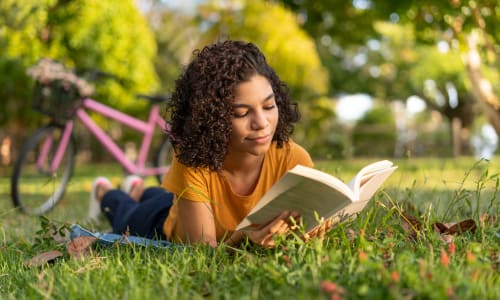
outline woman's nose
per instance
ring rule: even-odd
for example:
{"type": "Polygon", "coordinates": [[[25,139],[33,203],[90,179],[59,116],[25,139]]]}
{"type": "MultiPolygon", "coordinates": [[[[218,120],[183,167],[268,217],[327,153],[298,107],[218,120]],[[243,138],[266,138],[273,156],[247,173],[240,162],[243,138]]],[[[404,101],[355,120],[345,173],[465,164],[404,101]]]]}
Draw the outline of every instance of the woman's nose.
{"type": "Polygon", "coordinates": [[[266,115],[264,111],[257,111],[252,119],[251,127],[253,130],[257,130],[262,129],[268,126],[269,124],[269,122],[266,115]]]}

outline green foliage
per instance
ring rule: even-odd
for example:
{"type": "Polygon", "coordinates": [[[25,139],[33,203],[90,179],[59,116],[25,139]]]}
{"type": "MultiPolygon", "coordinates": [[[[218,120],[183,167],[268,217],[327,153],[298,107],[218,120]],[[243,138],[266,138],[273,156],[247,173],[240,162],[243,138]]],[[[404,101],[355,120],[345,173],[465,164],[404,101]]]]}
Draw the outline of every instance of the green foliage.
{"type": "Polygon", "coordinates": [[[119,0],[105,1],[74,0],[66,3],[57,5],[55,10],[51,12],[49,21],[46,25],[48,32],[47,42],[49,56],[63,60],[69,65],[78,69],[94,68],[114,74],[120,78],[119,82],[107,82],[97,87],[97,97],[105,102],[129,111],[141,111],[134,100],[134,94],[140,92],[145,93],[153,91],[157,88],[157,79],[153,63],[156,53],[156,47],[154,36],[147,23],[132,1],[123,1],[119,0]]]}
{"type": "Polygon", "coordinates": [[[329,93],[369,93],[373,78],[367,80],[360,72],[359,66],[352,61],[357,54],[365,55],[368,49],[366,41],[380,38],[373,28],[373,22],[377,20],[377,12],[371,9],[374,5],[372,1],[353,1],[331,0],[307,1],[281,0],[285,5],[297,14],[299,19],[303,23],[303,27],[315,41],[322,63],[329,72],[329,93]],[[368,7],[354,6],[354,2],[368,4],[368,7]]]}
{"type": "Polygon", "coordinates": [[[129,111],[144,111],[144,106],[132,105],[134,93],[154,91],[157,87],[157,80],[153,64],[156,51],[154,37],[147,24],[132,1],[123,1],[119,0],[107,1],[76,0],[70,1],[39,1],[23,0],[17,1],[5,0],[0,5],[0,51],[5,54],[0,57],[0,83],[7,88],[0,91],[6,105],[5,118],[0,119],[0,125],[22,123],[24,127],[29,127],[31,118],[30,96],[33,82],[27,80],[26,69],[42,57],[52,57],[76,69],[95,68],[112,73],[121,78],[120,82],[108,81],[97,86],[97,97],[102,98],[103,102],[118,106],[129,111]]]}
{"type": "Polygon", "coordinates": [[[155,68],[161,82],[160,91],[166,94],[173,92],[175,81],[182,70],[182,67],[188,63],[191,57],[192,51],[195,49],[200,38],[201,33],[195,18],[177,11],[172,11],[161,5],[155,5],[147,15],[154,32],[157,45],[157,56],[155,62],[155,68]]]}
{"type": "MultiPolygon", "coordinates": [[[[500,12],[498,1],[492,0],[464,1],[445,1],[439,2],[427,1],[407,1],[403,8],[395,10],[401,17],[401,21],[414,27],[418,42],[432,44],[439,43],[447,43],[452,51],[458,56],[466,57],[471,49],[470,40],[473,35],[478,37],[478,49],[480,57],[479,62],[484,76],[491,82],[498,82],[500,61],[498,53],[498,48],[500,44],[500,32],[496,25],[500,12]]],[[[493,125],[498,135],[500,129],[498,125],[500,117],[498,108],[500,104],[498,98],[489,96],[487,100],[477,94],[477,90],[483,88],[486,83],[482,78],[483,83],[473,83],[477,99],[482,103],[481,107],[484,115],[488,116],[489,120],[493,125]]],[[[466,74],[471,83],[477,82],[478,73],[468,72],[466,74]]],[[[499,90],[498,85],[492,83],[492,95],[498,94],[499,90]]],[[[472,89],[466,86],[468,95],[473,95],[472,89]]],[[[466,58],[457,61],[467,61],[466,58]]]]}
{"type": "Polygon", "coordinates": [[[294,136],[314,157],[320,157],[330,159],[338,159],[343,157],[344,147],[344,143],[341,132],[342,128],[338,125],[336,121],[333,100],[327,97],[312,98],[308,103],[300,105],[300,113],[307,118],[307,124],[302,124],[302,121],[298,125],[298,129],[294,136]]]}
{"type": "Polygon", "coordinates": [[[262,0],[244,1],[238,2],[234,1],[232,5],[222,5],[215,1],[200,7],[200,17],[209,29],[203,34],[202,45],[224,38],[238,39],[253,42],[259,46],[266,56],[269,62],[284,81],[288,82],[295,100],[304,101],[313,95],[324,95],[327,91],[328,74],[321,64],[314,42],[300,27],[294,15],[280,5],[266,2],[262,0]]]}
{"type": "Polygon", "coordinates": [[[8,124],[12,127],[19,127],[22,120],[24,126],[29,126],[33,121],[30,117],[31,111],[29,104],[30,102],[30,90],[29,80],[25,72],[28,67],[40,57],[43,56],[44,47],[39,37],[41,24],[47,23],[48,17],[48,10],[56,1],[18,0],[6,0],[0,2],[0,53],[3,53],[0,57],[0,96],[3,100],[3,108],[0,113],[0,126],[4,126],[8,124]]]}
{"type": "MultiPolygon", "coordinates": [[[[474,94],[471,88],[472,73],[466,71],[464,60],[468,50],[468,39],[472,33],[477,34],[481,59],[481,70],[491,83],[493,94],[498,94],[499,90],[498,85],[500,56],[498,50],[500,42],[500,32],[497,25],[500,12],[499,2],[494,0],[462,1],[455,0],[449,1],[333,1],[329,0],[307,1],[281,0],[305,21],[303,27],[315,39],[322,61],[329,73],[331,91],[335,93],[356,93],[363,92],[384,100],[405,99],[412,95],[418,95],[426,100],[429,109],[440,111],[448,120],[459,118],[465,130],[461,133],[466,133],[472,126],[477,110],[473,109],[474,94]],[[448,97],[446,84],[456,86],[458,97],[458,106],[438,103],[437,92],[448,97]],[[423,85],[426,80],[432,80],[436,83],[437,91],[432,95],[424,91],[423,85]],[[438,52],[437,44],[441,47],[447,46],[449,50],[446,54],[438,52]]],[[[483,114],[487,116],[498,132],[498,101],[497,97],[488,97],[490,104],[482,105],[483,114]]],[[[464,149],[468,140],[466,136],[461,141],[461,148],[464,149]]],[[[478,84],[473,85],[478,90],[478,84]]]]}
{"type": "Polygon", "coordinates": [[[49,219],[45,216],[39,216],[40,224],[40,229],[36,233],[33,248],[36,249],[45,249],[57,246],[62,249],[60,241],[59,244],[56,239],[63,239],[67,234],[70,227],[69,224],[64,223],[60,224],[59,223],[49,219]]]}
{"type": "Polygon", "coordinates": [[[395,122],[391,111],[384,108],[376,107],[365,114],[356,124],[354,129],[352,138],[353,140],[354,154],[357,156],[371,156],[390,157],[393,155],[395,146],[396,139],[395,122]]]}

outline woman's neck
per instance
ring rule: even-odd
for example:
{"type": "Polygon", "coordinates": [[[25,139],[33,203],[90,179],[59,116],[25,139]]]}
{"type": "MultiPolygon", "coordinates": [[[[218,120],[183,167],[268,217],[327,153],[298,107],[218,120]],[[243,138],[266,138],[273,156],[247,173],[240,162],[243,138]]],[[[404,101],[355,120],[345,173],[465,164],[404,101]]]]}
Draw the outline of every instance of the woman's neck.
{"type": "Polygon", "coordinates": [[[242,173],[251,172],[256,170],[260,170],[262,163],[264,159],[265,155],[261,155],[257,156],[256,155],[248,154],[241,155],[228,153],[225,158],[223,164],[223,170],[230,173],[242,173]]]}
{"type": "Polygon", "coordinates": [[[243,157],[232,157],[228,155],[225,160],[222,172],[229,182],[234,192],[240,195],[247,195],[251,194],[257,184],[264,159],[264,155],[258,156],[247,155],[243,157]]]}

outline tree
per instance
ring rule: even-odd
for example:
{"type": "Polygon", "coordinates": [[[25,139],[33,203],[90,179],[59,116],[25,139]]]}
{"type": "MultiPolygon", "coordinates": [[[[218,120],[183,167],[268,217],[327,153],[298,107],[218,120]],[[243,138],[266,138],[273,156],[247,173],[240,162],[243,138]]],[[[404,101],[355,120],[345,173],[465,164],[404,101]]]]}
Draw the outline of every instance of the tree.
{"type": "Polygon", "coordinates": [[[187,65],[191,57],[193,49],[197,47],[201,38],[201,32],[199,26],[194,16],[180,11],[171,10],[161,2],[157,2],[147,11],[146,15],[154,32],[157,45],[157,56],[155,60],[155,67],[161,83],[160,87],[160,91],[165,94],[171,93],[174,89],[175,81],[179,75],[183,66],[187,65]]]}
{"type": "Polygon", "coordinates": [[[4,100],[7,109],[0,120],[2,126],[8,125],[10,134],[21,136],[34,125],[36,118],[31,117],[30,97],[32,84],[26,74],[26,69],[42,57],[50,57],[58,60],[73,68],[95,68],[118,75],[120,81],[109,80],[97,86],[96,96],[108,103],[126,110],[139,112],[144,111],[145,105],[131,105],[135,92],[153,92],[157,87],[157,80],[153,64],[153,60],[156,53],[154,37],[147,24],[132,1],[111,0],[105,1],[76,0],[70,1],[58,0],[5,0],[0,2],[0,50],[3,54],[0,58],[0,83],[7,88],[0,90],[0,94],[4,100]]]}
{"type": "Polygon", "coordinates": [[[322,66],[313,40],[300,27],[294,15],[281,5],[265,3],[261,0],[254,1],[227,1],[222,4],[213,0],[205,5],[201,5],[199,9],[199,16],[201,25],[207,28],[200,42],[200,46],[208,44],[218,40],[229,38],[254,42],[262,49],[269,63],[276,71],[289,85],[294,96],[307,98],[313,95],[322,95],[326,93],[328,76],[326,71],[322,66]]]}
{"type": "Polygon", "coordinates": [[[376,107],[369,111],[358,121],[357,121],[352,134],[352,141],[355,155],[360,156],[380,156],[385,157],[393,155],[396,138],[395,121],[391,112],[380,107],[376,107]]]}
{"type": "MultiPolygon", "coordinates": [[[[376,39],[380,36],[375,30],[373,24],[377,19],[376,11],[362,5],[353,5],[362,1],[324,0],[312,1],[282,0],[286,7],[297,13],[298,18],[301,22],[302,26],[315,41],[322,63],[329,72],[329,90],[331,94],[354,93],[369,93],[374,89],[370,86],[373,81],[364,79],[358,66],[363,62],[368,49],[366,42],[371,39],[376,39]]],[[[363,2],[370,3],[370,1],[363,2]]]]}
{"type": "Polygon", "coordinates": [[[370,59],[367,68],[371,68],[379,63],[380,74],[376,80],[385,88],[376,90],[375,95],[382,99],[406,99],[410,96],[416,95],[426,102],[428,108],[437,111],[445,117],[449,125],[452,137],[453,153],[457,156],[461,154],[470,154],[470,131],[474,120],[473,99],[464,66],[459,56],[454,51],[448,51],[446,47],[440,50],[434,45],[417,43],[413,26],[384,22],[377,22],[374,27],[384,37],[381,41],[380,52],[384,53],[389,58],[375,59],[370,59]]]}
{"type": "Polygon", "coordinates": [[[489,0],[467,1],[454,0],[444,1],[342,1],[330,0],[306,1],[284,0],[283,2],[299,14],[305,20],[304,27],[316,40],[322,59],[328,68],[333,92],[366,92],[383,99],[397,99],[389,95],[403,96],[405,91],[420,95],[427,101],[428,106],[441,112],[450,120],[453,128],[457,128],[462,133],[453,135],[461,138],[459,149],[468,143],[467,133],[473,122],[473,103],[479,103],[484,114],[500,136],[500,102],[497,96],[499,90],[497,85],[491,84],[500,78],[498,65],[500,61],[500,33],[496,25],[500,12],[499,1],[489,0]],[[382,23],[403,26],[410,35],[400,45],[402,49],[389,48],[390,57],[384,57],[384,49],[379,49],[386,38],[385,33],[376,28],[382,23]],[[436,83],[437,88],[432,95],[424,93],[423,84],[426,80],[421,76],[414,77],[415,73],[425,74],[420,66],[432,67],[432,60],[438,56],[435,46],[439,44],[448,43],[449,53],[434,61],[442,66],[453,65],[455,70],[446,67],[444,73],[437,68],[425,75],[436,83]],[[458,104],[455,108],[448,105],[440,107],[432,98],[439,94],[447,96],[450,84],[458,93],[458,104]],[[405,46],[408,41],[413,44],[412,48],[405,46]],[[369,51],[374,47],[379,47],[378,51],[369,51]],[[341,63],[332,63],[336,58],[341,63]],[[422,81],[417,84],[415,77],[422,81]],[[356,30],[345,30],[349,27],[356,30]]]}
{"type": "Polygon", "coordinates": [[[403,20],[413,24],[419,33],[419,37],[423,42],[435,43],[439,41],[446,42],[450,45],[450,49],[462,57],[466,72],[471,85],[469,89],[471,93],[480,105],[481,110],[494,128],[498,136],[500,136],[500,101],[498,95],[500,88],[490,82],[498,82],[500,75],[499,71],[500,59],[500,33],[497,24],[500,14],[500,2],[493,0],[486,0],[466,1],[454,0],[437,2],[427,0],[425,1],[407,1],[403,10],[396,10],[403,20]]]}

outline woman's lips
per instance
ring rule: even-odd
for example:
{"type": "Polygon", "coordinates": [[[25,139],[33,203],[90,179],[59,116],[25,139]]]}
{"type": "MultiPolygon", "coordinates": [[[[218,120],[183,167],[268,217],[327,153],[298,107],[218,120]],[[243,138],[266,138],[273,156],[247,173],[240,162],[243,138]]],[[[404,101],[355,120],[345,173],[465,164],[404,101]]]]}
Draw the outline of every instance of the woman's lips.
{"type": "Polygon", "coordinates": [[[260,136],[256,137],[248,138],[249,140],[258,144],[264,144],[268,142],[270,138],[270,135],[263,135],[265,136],[260,136]]]}

